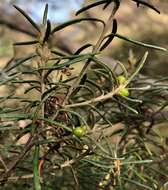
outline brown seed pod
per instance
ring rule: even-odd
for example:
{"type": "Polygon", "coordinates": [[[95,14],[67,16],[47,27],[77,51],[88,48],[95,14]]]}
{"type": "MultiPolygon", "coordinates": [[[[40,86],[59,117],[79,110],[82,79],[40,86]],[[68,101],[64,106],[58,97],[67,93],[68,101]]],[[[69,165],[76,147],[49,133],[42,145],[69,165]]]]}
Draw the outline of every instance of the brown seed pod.
{"type": "Polygon", "coordinates": [[[61,99],[55,96],[50,96],[45,102],[45,107],[44,105],[45,112],[45,116],[48,117],[52,116],[60,107],[61,100],[59,100],[61,99]]]}

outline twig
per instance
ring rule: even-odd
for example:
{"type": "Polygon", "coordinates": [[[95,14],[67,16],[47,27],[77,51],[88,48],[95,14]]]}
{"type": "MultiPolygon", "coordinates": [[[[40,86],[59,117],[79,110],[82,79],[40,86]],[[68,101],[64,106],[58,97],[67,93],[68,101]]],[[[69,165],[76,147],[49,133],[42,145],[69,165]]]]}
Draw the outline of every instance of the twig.
{"type": "Polygon", "coordinates": [[[126,82],[110,92],[104,95],[102,95],[98,97],[84,102],[78,103],[67,105],[66,104],[65,108],[80,107],[85,106],[98,102],[104,101],[104,100],[112,98],[113,96],[119,93],[121,89],[125,88],[132,80],[139,72],[142,68],[147,58],[148,54],[148,52],[146,52],[142,58],[140,63],[136,70],[134,72],[128,79],[126,82]]]}
{"type": "Polygon", "coordinates": [[[119,87],[114,90],[110,92],[105,95],[102,95],[98,97],[84,102],[78,103],[67,105],[66,104],[65,108],[80,107],[85,106],[96,103],[96,102],[100,102],[113,97],[116,93],[117,95],[119,91],[123,88],[125,88],[126,85],[120,85],[119,87]]]}
{"type": "Polygon", "coordinates": [[[68,167],[72,167],[72,165],[73,165],[89,154],[90,150],[89,148],[87,151],[81,154],[76,158],[74,158],[70,160],[65,161],[64,163],[59,166],[55,166],[54,169],[62,169],[68,167]]]}

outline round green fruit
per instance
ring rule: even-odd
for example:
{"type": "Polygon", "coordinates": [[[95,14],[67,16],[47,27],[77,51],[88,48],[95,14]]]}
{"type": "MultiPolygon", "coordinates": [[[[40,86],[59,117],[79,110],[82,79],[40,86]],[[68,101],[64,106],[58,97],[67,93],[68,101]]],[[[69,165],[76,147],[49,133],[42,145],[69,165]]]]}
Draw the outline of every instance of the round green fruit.
{"type": "Polygon", "coordinates": [[[122,84],[126,82],[126,78],[122,75],[121,75],[117,77],[117,79],[120,85],[121,84],[122,84]]]}
{"type": "Polygon", "coordinates": [[[86,127],[84,126],[79,126],[81,127],[76,127],[73,131],[73,133],[75,136],[80,138],[81,137],[85,136],[86,132],[86,127]]]}
{"type": "Polygon", "coordinates": [[[119,95],[127,97],[129,96],[129,90],[127,88],[123,88],[119,91],[119,95]]]}

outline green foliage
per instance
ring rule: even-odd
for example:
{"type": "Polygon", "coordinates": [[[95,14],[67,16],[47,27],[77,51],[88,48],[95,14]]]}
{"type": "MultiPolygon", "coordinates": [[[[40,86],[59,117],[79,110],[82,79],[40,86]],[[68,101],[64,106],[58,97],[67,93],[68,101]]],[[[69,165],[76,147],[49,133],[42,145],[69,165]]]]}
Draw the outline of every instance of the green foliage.
{"type": "MultiPolygon", "coordinates": [[[[49,20],[47,21],[48,5],[46,5],[41,26],[37,25],[20,7],[14,6],[30,23],[36,32],[36,38],[32,41],[15,43],[14,46],[23,46],[30,45],[34,46],[35,52],[30,55],[23,55],[22,59],[14,60],[7,64],[1,72],[0,86],[4,85],[9,88],[9,94],[0,98],[0,117],[1,145],[0,149],[1,155],[0,159],[1,165],[1,186],[5,189],[26,189],[45,190],[56,189],[63,190],[79,189],[84,190],[97,189],[108,190],[113,189],[118,190],[151,189],[164,189],[167,181],[167,167],[164,162],[167,158],[166,140],[153,128],[158,123],[165,122],[166,118],[162,115],[168,104],[167,99],[168,95],[167,82],[168,78],[149,79],[139,73],[147,60],[148,53],[145,48],[150,48],[166,52],[165,48],[136,41],[117,33],[117,20],[114,18],[122,3],[118,0],[101,0],[87,5],[79,10],[76,15],[80,14],[97,6],[103,5],[103,12],[107,7],[112,9],[107,23],[98,18],[78,18],[59,25],[53,28],[49,20]],[[87,26],[87,22],[97,22],[103,24],[103,29],[95,45],[88,43],[78,49],[73,54],[69,54],[65,51],[61,51],[51,44],[58,31],[63,31],[66,27],[84,22],[87,26]],[[136,64],[129,67],[117,60],[112,68],[99,58],[115,37],[144,47],[145,52],[136,64]],[[26,135],[29,137],[24,144],[14,143],[26,135]],[[83,66],[79,74],[73,70],[82,61],[83,66]],[[24,93],[20,96],[16,92],[18,88],[23,89],[24,93]],[[92,47],[91,53],[83,53],[87,47],[92,47]],[[20,121],[26,123],[22,129],[19,125],[20,121]],[[22,84],[27,84],[24,89],[22,84]],[[14,101],[14,106],[9,102],[14,101]],[[15,142],[11,136],[16,138],[15,142]],[[107,32],[112,28],[111,33],[107,32]]],[[[132,4],[136,2],[138,6],[143,5],[159,13],[155,7],[143,1],[137,0],[132,0],[132,4]]]]}

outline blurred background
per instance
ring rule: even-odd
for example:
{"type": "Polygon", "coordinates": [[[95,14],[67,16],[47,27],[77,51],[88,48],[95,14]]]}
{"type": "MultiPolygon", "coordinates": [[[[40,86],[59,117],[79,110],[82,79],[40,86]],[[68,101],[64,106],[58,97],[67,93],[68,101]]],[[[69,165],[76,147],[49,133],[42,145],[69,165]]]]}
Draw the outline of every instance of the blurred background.
{"type": "MultiPolygon", "coordinates": [[[[0,68],[2,68],[12,57],[19,58],[23,55],[33,51],[31,47],[20,48],[14,49],[12,44],[17,41],[24,41],[32,39],[34,30],[29,24],[15,9],[12,5],[17,5],[27,12],[40,25],[45,3],[49,3],[49,18],[54,25],[64,22],[75,17],[75,11],[81,7],[83,3],[89,3],[89,0],[86,1],[82,0],[30,0],[29,1],[23,0],[1,0],[0,3],[0,68]]],[[[147,0],[159,9],[161,13],[160,15],[150,9],[143,7],[137,8],[136,4],[128,0],[122,2],[122,5],[116,16],[118,23],[118,33],[146,43],[150,43],[167,48],[168,48],[168,42],[167,38],[168,32],[168,4],[167,0],[147,0]]],[[[78,24],[72,27],[68,27],[64,32],[59,32],[55,37],[55,45],[61,48],[67,46],[68,51],[74,52],[77,48],[86,42],[95,43],[102,27],[91,22],[89,25],[78,24]],[[97,35],[95,32],[95,27],[97,27],[97,35]]],[[[104,54],[124,62],[127,62],[129,58],[135,58],[140,56],[145,50],[141,47],[130,44],[116,38],[108,49],[104,54]]],[[[143,72],[151,76],[162,75],[166,76],[168,72],[168,54],[164,52],[152,50],[150,50],[150,55],[149,60],[144,69],[143,72]]],[[[104,11],[100,8],[94,8],[86,12],[83,16],[92,17],[98,17],[106,20],[110,12],[110,8],[104,11]]]]}

